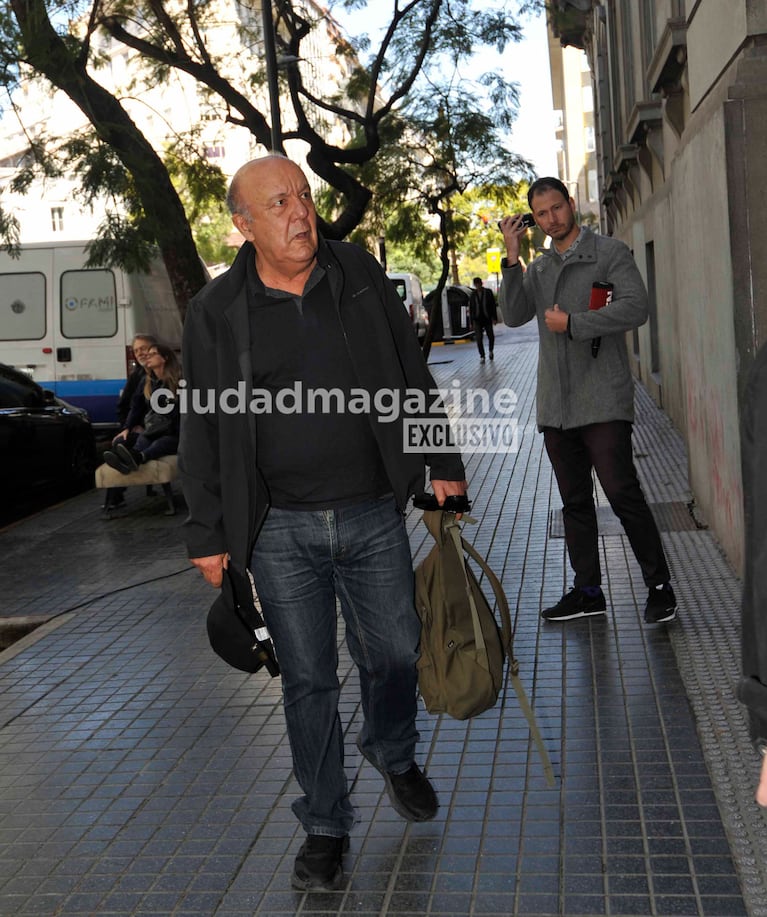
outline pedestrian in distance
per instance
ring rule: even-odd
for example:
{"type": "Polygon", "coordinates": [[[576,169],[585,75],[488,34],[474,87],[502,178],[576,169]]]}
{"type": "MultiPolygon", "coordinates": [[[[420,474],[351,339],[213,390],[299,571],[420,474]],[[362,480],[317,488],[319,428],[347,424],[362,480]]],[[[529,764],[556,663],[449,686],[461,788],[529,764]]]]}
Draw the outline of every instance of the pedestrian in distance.
{"type": "Polygon", "coordinates": [[[545,177],[534,181],[528,192],[528,202],[538,228],[551,238],[551,245],[524,270],[519,260],[520,240],[526,229],[521,215],[505,217],[500,223],[506,247],[499,300],[504,322],[515,328],[537,317],[540,335],[537,392],[537,421],[560,491],[567,551],[574,574],[574,587],[553,606],[542,610],[542,618],[557,622],[606,613],[606,601],[601,586],[597,522],[591,470],[595,471],[611,506],[623,525],[648,590],[643,619],[650,624],[673,621],[678,611],[659,531],[642,492],[633,461],[631,436],[634,417],[634,388],[624,334],[644,324],[648,317],[647,292],[629,248],[619,240],[597,234],[577,224],[574,200],[558,178],[545,177]],[[594,309],[593,284],[600,295],[610,288],[613,296],[602,298],[603,308],[594,309]]]}
{"type": "Polygon", "coordinates": [[[309,184],[299,165],[275,153],[243,165],[233,177],[226,200],[233,220],[245,240],[228,272],[214,279],[191,301],[184,324],[183,359],[188,393],[245,389],[259,393],[264,408],[183,414],[179,467],[189,514],[185,527],[189,556],[212,586],[220,586],[224,567],[250,568],[281,671],[286,723],[296,777],[303,794],[291,806],[307,835],[293,866],[292,885],[300,890],[338,889],[355,814],[346,781],[339,704],[336,599],[345,621],[347,645],[358,669],[364,722],[356,741],[361,754],[381,772],[394,809],[411,822],[432,819],[439,808],[434,788],[416,763],[416,665],[420,623],[415,610],[412,560],[402,512],[410,495],[423,489],[426,462],[437,501],[466,492],[465,471],[457,453],[421,455],[403,449],[402,421],[382,423],[375,393],[435,389],[399,295],[376,260],[355,245],[322,239],[309,184]],[[278,409],[283,392],[323,390],[370,395],[371,411],[343,410],[343,396],[318,411],[278,409]]]}
{"type": "Polygon", "coordinates": [[[764,470],[767,459],[767,346],[763,346],[757,354],[749,376],[744,402],[741,445],[745,528],[744,551],[745,558],[742,606],[742,676],[738,688],[738,696],[747,707],[751,742],[761,757],[761,770],[755,797],[760,806],[767,807],[767,481],[764,470]]]}
{"type": "Polygon", "coordinates": [[[480,277],[475,277],[472,282],[474,288],[470,296],[469,303],[470,318],[474,332],[481,363],[485,363],[485,352],[483,342],[483,333],[487,335],[490,361],[494,360],[494,325],[497,321],[497,309],[495,297],[490,289],[485,287],[480,277]]]}

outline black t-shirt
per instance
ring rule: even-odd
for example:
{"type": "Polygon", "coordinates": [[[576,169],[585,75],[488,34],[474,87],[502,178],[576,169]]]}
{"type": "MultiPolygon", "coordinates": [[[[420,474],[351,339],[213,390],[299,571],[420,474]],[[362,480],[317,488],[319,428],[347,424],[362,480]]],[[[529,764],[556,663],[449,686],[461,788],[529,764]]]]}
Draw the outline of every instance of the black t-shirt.
{"type": "Polygon", "coordinates": [[[338,312],[324,270],[315,268],[302,297],[264,288],[251,261],[248,270],[248,289],[253,375],[253,393],[257,430],[257,464],[268,486],[272,505],[279,508],[311,510],[338,508],[392,492],[370,424],[370,415],[348,411],[350,390],[358,387],[338,312]],[[320,389],[333,394],[311,398],[310,394],[320,389]]]}

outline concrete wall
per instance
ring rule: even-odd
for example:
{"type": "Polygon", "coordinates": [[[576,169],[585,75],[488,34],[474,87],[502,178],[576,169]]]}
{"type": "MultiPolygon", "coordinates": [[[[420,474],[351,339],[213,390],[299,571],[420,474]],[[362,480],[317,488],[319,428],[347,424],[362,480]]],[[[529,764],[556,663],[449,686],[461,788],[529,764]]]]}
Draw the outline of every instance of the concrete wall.
{"type": "MultiPolygon", "coordinates": [[[[684,335],[682,330],[678,300],[684,291],[678,289],[676,270],[678,259],[674,215],[674,197],[669,188],[664,186],[664,193],[658,195],[651,210],[652,236],[655,246],[656,272],[656,295],[658,303],[658,335],[660,346],[659,378],[652,374],[648,360],[644,360],[642,377],[645,384],[673,420],[679,430],[686,429],[686,399],[682,383],[682,367],[681,352],[684,335]]],[[[646,326],[642,340],[642,353],[650,354],[650,329],[646,326]]]]}
{"type": "Polygon", "coordinates": [[[673,231],[676,239],[674,272],[680,340],[677,357],[681,374],[679,397],[684,399],[684,427],[688,447],[690,482],[697,501],[733,563],[741,568],[742,494],[740,467],[737,363],[733,314],[734,308],[728,203],[729,194],[725,161],[725,128],[723,107],[717,106],[697,133],[680,152],[672,167],[673,231]]]}
{"type": "Polygon", "coordinates": [[[743,0],[713,0],[706,0],[698,4],[688,26],[687,42],[690,95],[690,108],[695,109],[726,68],[740,47],[748,27],[746,4],[743,0]]]}

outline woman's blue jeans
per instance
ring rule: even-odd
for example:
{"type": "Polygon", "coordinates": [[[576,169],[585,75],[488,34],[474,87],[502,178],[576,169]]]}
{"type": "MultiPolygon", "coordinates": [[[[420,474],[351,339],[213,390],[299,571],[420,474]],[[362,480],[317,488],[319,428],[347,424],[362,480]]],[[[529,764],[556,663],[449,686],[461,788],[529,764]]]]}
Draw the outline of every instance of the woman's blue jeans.
{"type": "Polygon", "coordinates": [[[338,710],[339,696],[336,597],[345,622],[347,645],[358,670],[364,723],[359,739],[364,750],[384,770],[400,774],[410,768],[418,736],[416,728],[416,665],[420,623],[415,610],[412,560],[403,518],[391,497],[335,510],[317,511],[270,510],[256,543],[251,566],[264,617],[273,640],[282,674],[285,714],[296,777],[305,795],[293,802],[293,810],[308,833],[343,837],[355,822],[343,764],[343,736],[338,710]]]}

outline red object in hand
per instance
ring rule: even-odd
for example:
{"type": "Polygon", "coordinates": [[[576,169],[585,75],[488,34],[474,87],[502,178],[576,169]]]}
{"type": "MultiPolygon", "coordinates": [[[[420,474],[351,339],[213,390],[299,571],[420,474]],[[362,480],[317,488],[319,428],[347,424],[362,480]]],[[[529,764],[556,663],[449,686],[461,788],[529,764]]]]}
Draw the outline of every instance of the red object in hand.
{"type": "MultiPolygon", "coordinates": [[[[611,303],[614,286],[612,283],[604,281],[597,281],[592,284],[589,306],[589,310],[598,310],[611,303]]],[[[601,337],[592,338],[592,357],[596,358],[598,354],[601,343],[601,337]]]]}
{"type": "Polygon", "coordinates": [[[589,304],[589,310],[598,310],[611,303],[614,286],[611,282],[597,281],[592,284],[591,294],[589,304]]]}

